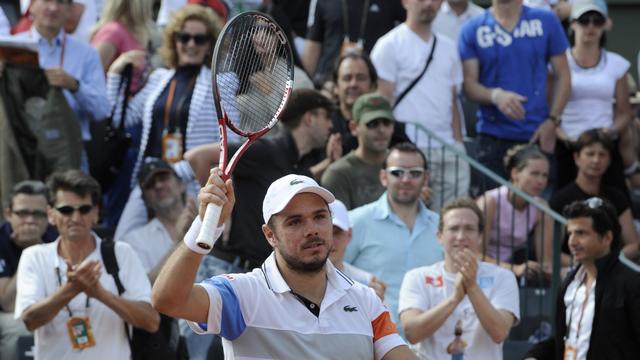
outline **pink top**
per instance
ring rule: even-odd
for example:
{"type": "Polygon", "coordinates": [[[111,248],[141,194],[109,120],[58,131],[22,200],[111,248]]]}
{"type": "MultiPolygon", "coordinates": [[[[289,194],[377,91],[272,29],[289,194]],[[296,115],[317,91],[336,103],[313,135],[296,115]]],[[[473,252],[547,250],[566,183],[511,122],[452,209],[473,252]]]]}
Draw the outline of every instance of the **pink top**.
{"type": "Polygon", "coordinates": [[[508,188],[504,186],[486,192],[487,200],[491,199],[495,200],[496,204],[495,214],[493,219],[487,219],[488,222],[491,221],[492,225],[486,250],[486,255],[500,261],[511,261],[513,251],[526,246],[529,235],[535,226],[538,220],[538,211],[535,206],[529,204],[521,210],[515,209],[508,199],[508,188]]]}
{"type": "MultiPolygon", "coordinates": [[[[114,21],[106,24],[96,31],[90,43],[95,47],[99,44],[105,42],[112,44],[116,49],[114,60],[123,53],[132,50],[145,50],[144,46],[140,44],[133,34],[125,26],[118,22],[114,21]]],[[[131,89],[132,93],[135,93],[141,85],[142,70],[135,70],[133,74],[131,89]]],[[[104,64],[107,70],[111,63],[107,64],[104,64]]]]}

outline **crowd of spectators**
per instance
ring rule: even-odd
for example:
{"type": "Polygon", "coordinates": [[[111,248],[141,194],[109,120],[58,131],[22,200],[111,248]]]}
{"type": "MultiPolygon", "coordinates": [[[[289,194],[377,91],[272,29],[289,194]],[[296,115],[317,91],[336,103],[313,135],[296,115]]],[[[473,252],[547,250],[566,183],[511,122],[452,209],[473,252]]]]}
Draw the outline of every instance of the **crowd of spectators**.
{"type": "MultiPolygon", "coordinates": [[[[604,0],[562,0],[553,4],[516,0],[493,0],[486,10],[468,0],[0,0],[0,95],[0,191],[0,343],[1,357],[16,358],[18,337],[35,333],[37,355],[42,359],[84,354],[103,359],[129,356],[122,321],[151,332],[179,321],[157,313],[150,305],[150,287],[197,215],[197,194],[218,162],[220,138],[212,95],[211,61],[215,43],[226,21],[242,11],[257,10],[270,14],[288,33],[296,65],[294,90],[276,128],[249,147],[234,170],[235,205],[226,229],[199,267],[196,282],[227,273],[244,273],[261,266],[274,249],[263,237],[261,202],[271,182],[287,174],[309,175],[338,199],[331,207],[335,248],[330,259],[340,272],[373,289],[388,307],[393,321],[421,358],[440,358],[463,350],[481,357],[502,355],[501,344],[520,319],[516,286],[548,286],[552,275],[554,240],[562,242],[560,258],[564,276],[576,261],[570,235],[555,240],[553,216],[538,209],[547,206],[560,214],[572,203],[598,197],[613,206],[620,228],[610,249],[632,262],[640,259],[640,237],[634,211],[634,191],[640,189],[640,115],[635,116],[629,60],[606,48],[608,32],[615,23],[604,0]],[[100,190],[91,175],[89,145],[94,140],[94,126],[111,119],[132,138],[114,185],[100,190]],[[121,297],[103,266],[100,243],[114,239],[126,290],[121,297]],[[505,187],[486,179],[476,200],[466,199],[477,175],[459,155],[467,154],[511,184],[505,187]],[[37,51],[37,58],[16,55],[7,40],[19,40],[37,51]],[[458,227],[467,228],[469,253],[458,254],[458,227]],[[65,335],[74,325],[94,333],[86,339],[65,335]],[[61,149],[74,155],[62,162],[51,161],[61,149]],[[471,328],[487,331],[473,340],[471,328]],[[432,131],[438,140],[419,130],[420,126],[432,131]],[[532,197],[536,204],[526,201],[517,191],[532,197]],[[91,310],[92,323],[80,321],[91,310]]],[[[198,336],[181,320],[180,332],[192,359],[222,358],[220,337],[198,336]]],[[[230,155],[239,149],[242,138],[232,133],[229,139],[230,155]]],[[[573,209],[572,217],[596,215],[573,209]]],[[[573,349],[586,356],[576,336],[573,349]]],[[[595,229],[604,238],[607,230],[595,229]]]]}

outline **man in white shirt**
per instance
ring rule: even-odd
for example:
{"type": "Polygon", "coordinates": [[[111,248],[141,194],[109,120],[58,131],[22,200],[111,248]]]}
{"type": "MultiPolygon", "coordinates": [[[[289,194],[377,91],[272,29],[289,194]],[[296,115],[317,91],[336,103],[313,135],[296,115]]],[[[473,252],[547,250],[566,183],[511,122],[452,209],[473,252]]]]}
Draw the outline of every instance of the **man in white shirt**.
{"type": "Polygon", "coordinates": [[[413,269],[406,274],[400,291],[399,302],[400,321],[408,341],[413,344],[419,357],[425,359],[451,359],[453,354],[472,359],[503,359],[502,346],[512,327],[519,319],[519,295],[515,277],[511,272],[496,265],[479,261],[484,223],[482,212],[470,198],[460,198],[447,203],[441,210],[438,237],[445,250],[445,260],[430,266],[413,269]]]}
{"type": "Polygon", "coordinates": [[[55,242],[29,247],[23,251],[18,268],[15,318],[23,320],[28,330],[35,332],[35,359],[128,359],[131,353],[124,326],[124,322],[151,332],[157,332],[160,316],[150,305],[150,284],[134,251],[126,243],[117,243],[114,249],[119,267],[119,278],[126,290],[120,297],[112,275],[103,270],[103,260],[101,252],[101,239],[91,231],[98,220],[99,185],[94,179],[78,170],[70,170],[52,174],[48,181],[53,206],[49,211],[49,219],[57,228],[60,234],[55,242]]]}
{"type": "Polygon", "coordinates": [[[436,17],[433,22],[432,27],[433,32],[446,36],[457,44],[459,33],[462,26],[469,19],[483,13],[484,9],[474,3],[470,0],[446,0],[443,3],[436,17]]]}
{"type": "Polygon", "coordinates": [[[380,38],[372,50],[371,57],[379,76],[378,89],[394,106],[393,114],[397,121],[407,123],[407,134],[426,154],[430,161],[432,197],[430,209],[437,211],[450,198],[466,195],[469,187],[469,166],[463,161],[459,161],[453,152],[447,150],[436,140],[428,137],[424,132],[416,130],[412,123],[416,123],[433,132],[446,143],[454,146],[463,153],[461,118],[457,104],[457,94],[462,82],[462,66],[454,42],[445,36],[432,32],[432,24],[443,0],[422,1],[416,0],[404,0],[403,5],[407,12],[407,20],[380,38]],[[402,97],[404,92],[424,72],[419,81],[402,97]]]}
{"type": "Polygon", "coordinates": [[[274,250],[261,266],[249,273],[214,276],[197,285],[193,283],[199,263],[207,252],[196,245],[196,239],[202,225],[201,220],[208,204],[214,204],[221,207],[221,217],[214,234],[215,239],[222,231],[222,226],[229,217],[235,201],[231,180],[222,181],[220,169],[214,168],[200,195],[200,217],[195,220],[184,241],[171,256],[154,285],[152,305],[164,313],[189,320],[193,330],[198,333],[219,333],[222,337],[226,357],[313,359],[317,358],[376,359],[415,359],[398,334],[387,310],[372,290],[353,281],[341,273],[327,260],[333,243],[331,214],[327,205],[335,199],[331,193],[306,176],[290,174],[280,178],[270,185],[263,200],[262,213],[265,224],[261,226],[264,236],[274,250]]]}

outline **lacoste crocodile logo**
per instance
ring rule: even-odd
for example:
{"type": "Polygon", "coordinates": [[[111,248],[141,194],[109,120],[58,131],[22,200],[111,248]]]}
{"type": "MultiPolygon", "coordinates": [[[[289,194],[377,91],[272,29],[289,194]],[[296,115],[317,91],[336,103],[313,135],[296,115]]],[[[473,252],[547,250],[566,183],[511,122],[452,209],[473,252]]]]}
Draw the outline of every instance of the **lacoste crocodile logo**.
{"type": "Polygon", "coordinates": [[[299,179],[295,179],[290,182],[290,184],[291,186],[296,185],[302,183],[304,183],[304,181],[299,179]]]}
{"type": "Polygon", "coordinates": [[[352,307],[348,305],[347,305],[343,307],[343,310],[346,312],[357,312],[358,310],[356,306],[352,307]]]}

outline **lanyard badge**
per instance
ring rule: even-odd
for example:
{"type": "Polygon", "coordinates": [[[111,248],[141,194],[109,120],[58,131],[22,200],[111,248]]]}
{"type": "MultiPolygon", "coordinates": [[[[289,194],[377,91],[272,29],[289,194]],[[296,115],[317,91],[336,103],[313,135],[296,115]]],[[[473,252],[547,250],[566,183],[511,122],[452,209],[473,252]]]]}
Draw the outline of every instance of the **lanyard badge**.
{"type": "Polygon", "coordinates": [[[566,360],[576,360],[577,353],[576,349],[569,345],[566,345],[565,347],[563,359],[566,360]]]}
{"type": "Polygon", "coordinates": [[[163,160],[171,164],[175,163],[183,159],[183,138],[182,134],[178,131],[171,133],[165,129],[162,136],[162,156],[163,160]]]}
{"type": "Polygon", "coordinates": [[[67,328],[70,342],[74,350],[81,350],[95,346],[96,344],[92,329],[90,323],[89,317],[72,317],[67,320],[67,328]]]}

